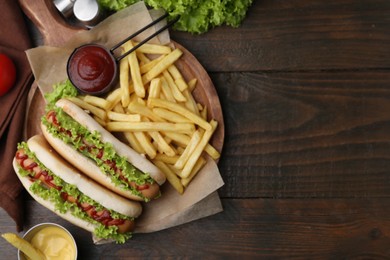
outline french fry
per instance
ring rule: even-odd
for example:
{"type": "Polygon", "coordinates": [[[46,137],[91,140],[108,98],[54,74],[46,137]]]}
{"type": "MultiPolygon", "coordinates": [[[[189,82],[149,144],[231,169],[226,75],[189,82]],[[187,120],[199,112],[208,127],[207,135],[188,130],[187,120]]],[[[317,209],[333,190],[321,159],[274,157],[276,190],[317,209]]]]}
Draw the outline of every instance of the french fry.
{"type": "Polygon", "coordinates": [[[188,160],[187,161],[183,169],[180,173],[180,177],[185,178],[187,178],[190,174],[196,163],[209,141],[211,137],[217,126],[217,121],[211,119],[210,124],[213,128],[210,130],[205,131],[200,142],[197,145],[195,149],[188,160]]]}
{"type": "MultiPolygon", "coordinates": [[[[170,139],[183,147],[187,146],[191,139],[188,135],[180,133],[168,132],[163,132],[165,138],[170,138],[170,139]]],[[[205,150],[205,151],[212,159],[217,160],[221,155],[211,144],[207,144],[205,150]]]]}
{"type": "Polygon", "coordinates": [[[137,103],[143,106],[146,106],[146,101],[142,98],[141,98],[134,94],[135,95],[131,95],[131,98],[130,103],[137,103]]]}
{"type": "Polygon", "coordinates": [[[111,92],[110,92],[106,98],[106,100],[109,104],[107,110],[112,110],[121,100],[121,88],[118,88],[111,92]]]}
{"type": "Polygon", "coordinates": [[[176,49],[170,53],[166,56],[159,62],[149,71],[142,76],[143,83],[146,84],[156,77],[169,67],[172,64],[180,58],[183,53],[180,49],[176,49]]]}
{"type": "Polygon", "coordinates": [[[169,156],[175,156],[176,154],[175,152],[169,144],[168,144],[160,133],[155,131],[149,131],[148,133],[156,143],[157,145],[157,149],[161,151],[161,153],[165,154],[169,156]]]}
{"type": "Polygon", "coordinates": [[[137,102],[131,102],[128,107],[128,111],[135,114],[139,114],[148,118],[155,122],[164,122],[165,120],[160,117],[154,113],[153,113],[152,109],[148,107],[137,102]]]}
{"type": "MultiPolygon", "coordinates": [[[[187,135],[181,133],[169,132],[163,132],[164,135],[167,139],[167,137],[171,139],[175,142],[182,146],[187,146],[190,140],[190,137],[187,135]]],[[[219,157],[220,159],[220,154],[212,145],[208,144],[207,144],[205,148],[205,151],[212,159],[217,160],[219,157]]]]}
{"type": "Polygon", "coordinates": [[[183,194],[184,192],[184,188],[182,184],[181,183],[180,179],[165,163],[161,161],[153,160],[153,163],[165,174],[168,181],[179,193],[179,194],[183,194]]]}
{"type": "Polygon", "coordinates": [[[124,136],[129,143],[132,148],[137,152],[140,154],[145,154],[145,152],[144,150],[135,136],[133,132],[124,132],[124,136]]]}
{"type": "MultiPolygon", "coordinates": [[[[129,65],[131,78],[133,83],[133,87],[136,94],[140,97],[145,97],[145,89],[143,84],[139,65],[136,54],[134,51],[127,56],[127,58],[129,65]]],[[[125,45],[124,43],[125,51],[129,50],[134,46],[131,40],[130,40],[125,43],[125,45]]]]}
{"type": "Polygon", "coordinates": [[[120,113],[124,114],[125,112],[124,108],[122,106],[119,102],[112,110],[114,112],[120,113]]]}
{"type": "Polygon", "coordinates": [[[100,124],[101,126],[105,127],[107,122],[105,121],[104,121],[98,117],[94,115],[93,116],[94,120],[100,124]]]}
{"type": "Polygon", "coordinates": [[[170,75],[168,71],[164,70],[166,71],[163,71],[163,75],[166,80],[167,81],[170,88],[172,92],[175,99],[179,102],[184,102],[187,100],[183,94],[181,92],[177,86],[171,75],[170,75]]]}
{"type": "Polygon", "coordinates": [[[175,83],[181,92],[188,88],[188,86],[177,67],[173,64],[172,65],[168,67],[168,70],[170,74],[171,74],[173,78],[175,83]]]}
{"type": "Polygon", "coordinates": [[[152,107],[160,107],[165,108],[178,113],[187,118],[193,122],[206,130],[211,130],[212,128],[210,124],[202,118],[185,108],[175,103],[160,99],[151,98],[150,100],[149,98],[149,105],[152,107]]]}
{"type": "Polygon", "coordinates": [[[181,155],[177,161],[174,165],[175,168],[178,169],[183,169],[184,166],[197,146],[201,139],[204,131],[198,130],[196,131],[195,131],[190,140],[184,151],[181,155]]]}
{"type": "Polygon", "coordinates": [[[184,103],[185,107],[186,107],[195,114],[198,115],[200,115],[199,110],[198,110],[196,102],[191,93],[188,89],[186,89],[183,91],[183,95],[186,97],[187,101],[184,103]]]}
{"type": "Polygon", "coordinates": [[[154,159],[157,153],[156,149],[155,148],[148,137],[147,136],[145,132],[134,132],[134,136],[135,136],[140,145],[148,156],[149,158],[154,159]]]}
{"type": "Polygon", "coordinates": [[[205,164],[206,164],[206,160],[203,157],[199,157],[199,158],[195,165],[190,174],[187,178],[183,178],[182,177],[181,182],[184,187],[187,187],[191,181],[205,164]]]}
{"type": "Polygon", "coordinates": [[[107,121],[107,115],[106,111],[102,109],[92,105],[79,98],[75,97],[67,97],[68,101],[69,100],[81,108],[88,111],[99,118],[104,121],[107,121]]]}
{"type": "Polygon", "coordinates": [[[151,82],[149,88],[149,93],[148,98],[156,98],[160,97],[161,87],[161,78],[154,78],[151,82]]]}
{"type": "Polygon", "coordinates": [[[136,50],[136,55],[139,60],[140,64],[146,64],[151,62],[151,60],[147,57],[146,56],[144,53],[140,52],[137,52],[136,50]]]}
{"type": "Polygon", "coordinates": [[[40,251],[32,246],[29,242],[15,234],[11,233],[5,233],[1,235],[5,240],[24,253],[29,259],[40,260],[45,260],[46,258],[44,254],[40,251]]]}
{"type": "Polygon", "coordinates": [[[168,132],[162,131],[164,132],[162,132],[164,136],[169,138],[178,144],[183,146],[187,146],[191,138],[187,135],[182,133],[168,132]]]}
{"type": "Polygon", "coordinates": [[[140,65],[140,70],[141,74],[144,74],[148,72],[159,62],[167,55],[160,55],[159,57],[153,60],[148,60],[150,61],[146,62],[141,66],[140,65]]]}
{"type": "MultiPolygon", "coordinates": [[[[163,76],[161,79],[161,95],[165,98],[162,98],[171,102],[175,103],[176,101],[174,97],[171,89],[167,81],[163,76]]],[[[149,100],[148,101],[149,103],[149,100]]]]}
{"type": "MultiPolygon", "coordinates": [[[[170,170],[173,172],[178,176],[181,176],[179,174],[181,170],[180,169],[176,169],[173,165],[169,164],[166,165],[170,168],[170,170]]],[[[180,179],[181,181],[181,178],[180,179]]]]}
{"type": "Polygon", "coordinates": [[[180,79],[175,79],[175,82],[181,92],[182,92],[187,89],[188,89],[188,85],[187,84],[183,78],[178,78],[180,79]]]}
{"type": "Polygon", "coordinates": [[[184,151],[185,147],[179,146],[177,146],[176,151],[177,154],[181,155],[184,151]]]}
{"type": "MultiPolygon", "coordinates": [[[[147,54],[168,54],[172,52],[171,48],[169,46],[153,44],[148,43],[144,43],[144,44],[139,47],[138,47],[136,51],[139,52],[147,54]]],[[[138,45],[139,44],[138,42],[134,42],[134,46],[138,45]]]]}
{"type": "Polygon", "coordinates": [[[204,106],[202,110],[200,112],[200,116],[205,120],[207,120],[208,116],[207,115],[208,111],[207,106],[204,106]]]}
{"type": "Polygon", "coordinates": [[[196,104],[199,112],[203,109],[203,106],[199,103],[196,104]]]}
{"type": "Polygon", "coordinates": [[[120,88],[122,93],[121,98],[122,106],[124,107],[128,106],[128,105],[130,101],[129,80],[129,64],[127,60],[126,59],[122,59],[119,64],[120,73],[119,76],[120,84],[120,88]]]}
{"type": "Polygon", "coordinates": [[[216,160],[220,158],[220,154],[211,144],[207,144],[205,148],[205,152],[213,159],[216,160]]]}
{"type": "Polygon", "coordinates": [[[113,121],[133,122],[140,122],[141,120],[141,115],[137,114],[130,114],[120,113],[112,111],[108,111],[107,114],[108,119],[112,120],[113,121]]]}
{"type": "Polygon", "coordinates": [[[154,114],[155,114],[164,120],[177,123],[189,123],[192,121],[187,118],[179,114],[169,110],[162,108],[153,108],[152,110],[154,114]]]}
{"type": "Polygon", "coordinates": [[[106,99],[94,96],[88,95],[87,95],[82,99],[86,102],[94,106],[101,108],[105,110],[108,110],[110,106],[110,104],[106,99]]]}
{"type": "Polygon", "coordinates": [[[194,78],[192,79],[187,83],[188,87],[188,89],[191,93],[193,91],[196,86],[197,82],[197,80],[198,79],[194,78]]]}
{"type": "Polygon", "coordinates": [[[106,129],[111,132],[126,132],[131,131],[135,132],[150,131],[164,131],[169,132],[188,133],[192,133],[195,129],[194,125],[190,123],[177,123],[157,122],[108,122],[106,125],[106,129]]]}
{"type": "Polygon", "coordinates": [[[171,65],[167,68],[169,72],[175,80],[181,78],[183,78],[181,73],[180,72],[174,64],[171,65]]]}
{"type": "Polygon", "coordinates": [[[178,155],[173,156],[169,156],[165,154],[161,154],[161,153],[156,155],[155,160],[161,161],[167,164],[171,164],[171,165],[175,164],[179,157],[178,155]]]}

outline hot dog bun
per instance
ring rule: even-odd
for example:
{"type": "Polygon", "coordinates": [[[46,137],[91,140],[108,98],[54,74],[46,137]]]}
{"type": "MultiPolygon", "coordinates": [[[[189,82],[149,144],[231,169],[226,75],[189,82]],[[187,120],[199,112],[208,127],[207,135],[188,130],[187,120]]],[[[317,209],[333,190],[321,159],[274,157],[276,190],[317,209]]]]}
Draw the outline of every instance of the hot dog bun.
{"type": "Polygon", "coordinates": [[[45,125],[41,124],[41,127],[43,134],[52,147],[56,149],[61,156],[85,174],[97,182],[114,192],[122,196],[132,200],[141,201],[142,199],[132,193],[117,186],[113,183],[108,175],[102,173],[100,168],[96,164],[96,163],[87,157],[83,156],[69,145],[60,140],[49,133],[45,125]]]}
{"type": "Polygon", "coordinates": [[[126,157],[129,162],[137,168],[142,171],[149,174],[160,186],[166,181],[165,175],[152,163],[143,156],[139,154],[127,145],[118,140],[117,138],[105,129],[90,116],[82,109],[75,104],[70,101],[66,99],[61,99],[56,102],[56,106],[60,107],[69,115],[75,120],[87,128],[91,131],[96,131],[100,133],[102,138],[102,141],[112,143],[115,148],[117,153],[121,156],[126,157]]]}
{"type": "MultiPolygon", "coordinates": [[[[142,195],[146,194],[145,197],[151,199],[159,194],[159,189],[158,185],[162,185],[166,180],[165,175],[152,163],[143,156],[139,154],[127,145],[123,143],[99,124],[87,113],[82,109],[70,101],[65,99],[60,99],[55,105],[61,109],[70,117],[91,132],[98,132],[102,142],[112,144],[118,156],[126,158],[127,161],[139,170],[147,174],[155,181],[156,185],[150,185],[149,189],[142,190],[142,195]]],[[[145,200],[141,196],[123,188],[123,185],[118,185],[102,170],[96,165],[96,162],[88,158],[77,151],[70,145],[65,143],[64,141],[50,133],[50,132],[45,124],[41,123],[41,128],[44,135],[47,140],[56,151],[69,162],[91,178],[115,192],[127,198],[140,201],[145,200]]]]}
{"type": "Polygon", "coordinates": [[[43,206],[56,214],[62,218],[75,225],[92,233],[96,227],[95,225],[87,221],[77,218],[70,213],[71,212],[62,213],[58,212],[55,208],[55,206],[52,202],[48,201],[33,193],[30,189],[30,188],[33,183],[28,178],[24,178],[20,176],[20,170],[17,163],[15,157],[13,161],[13,166],[16,173],[25,189],[26,189],[33,199],[43,206]]]}
{"type": "MultiPolygon", "coordinates": [[[[44,166],[45,168],[38,166],[30,169],[31,174],[36,174],[40,171],[35,168],[40,167],[42,172],[46,169],[66,183],[74,186],[84,195],[92,199],[104,208],[132,218],[138,217],[142,212],[142,207],[140,203],[128,200],[106,189],[82,174],[76,169],[57,154],[47,142],[44,137],[40,135],[35,135],[27,141],[28,149],[36,156],[34,161],[44,166]]],[[[68,221],[88,231],[93,232],[98,226],[94,223],[75,216],[69,211],[63,213],[57,210],[55,205],[52,201],[43,198],[30,189],[37,180],[30,176],[23,176],[22,172],[24,161],[19,160],[19,164],[17,155],[13,161],[13,166],[18,177],[25,188],[36,201],[42,205],[68,221]]],[[[17,153],[22,153],[23,149],[19,149],[17,153]]],[[[60,190],[62,194],[65,191],[60,190]]],[[[30,156],[29,160],[32,160],[30,156]]]]}

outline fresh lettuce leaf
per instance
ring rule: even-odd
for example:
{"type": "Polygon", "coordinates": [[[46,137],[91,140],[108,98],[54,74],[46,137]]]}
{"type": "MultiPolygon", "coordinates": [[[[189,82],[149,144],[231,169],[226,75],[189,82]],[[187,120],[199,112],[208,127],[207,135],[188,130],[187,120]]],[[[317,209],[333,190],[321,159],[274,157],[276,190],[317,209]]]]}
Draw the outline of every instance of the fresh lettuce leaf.
{"type": "Polygon", "coordinates": [[[245,18],[248,7],[251,5],[253,0],[222,0],[223,4],[224,2],[224,7],[225,23],[230,26],[234,27],[238,27],[241,23],[244,18],[245,18]]]}
{"type": "Polygon", "coordinates": [[[53,91],[45,94],[45,98],[48,104],[48,106],[52,107],[59,99],[67,97],[75,97],[79,94],[77,90],[70,81],[69,79],[68,79],[63,82],[58,83],[53,86],[53,91]]]}
{"type": "MultiPolygon", "coordinates": [[[[180,16],[179,21],[174,25],[174,29],[181,31],[185,31],[196,34],[204,33],[211,29],[211,28],[225,24],[234,27],[238,27],[246,16],[246,12],[254,0],[176,0],[144,0],[145,4],[155,9],[163,9],[169,13],[170,19],[180,16]]],[[[140,0],[116,0],[112,1],[108,0],[98,0],[101,5],[105,8],[112,11],[118,11],[126,7],[139,1],[140,0]]]]}

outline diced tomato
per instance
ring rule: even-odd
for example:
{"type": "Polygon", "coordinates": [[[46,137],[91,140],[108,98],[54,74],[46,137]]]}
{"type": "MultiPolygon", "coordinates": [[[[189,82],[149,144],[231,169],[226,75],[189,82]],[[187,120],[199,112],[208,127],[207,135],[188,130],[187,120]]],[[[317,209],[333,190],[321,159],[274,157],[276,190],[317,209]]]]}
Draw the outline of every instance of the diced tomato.
{"type": "Polygon", "coordinates": [[[90,210],[93,206],[87,203],[80,203],[80,207],[85,211],[86,211],[90,210]]]}
{"type": "Polygon", "coordinates": [[[68,195],[66,192],[61,192],[61,197],[66,201],[67,201],[68,195]]]}
{"type": "Polygon", "coordinates": [[[136,189],[140,191],[143,190],[149,189],[149,185],[148,184],[145,184],[141,185],[136,185],[136,189]]]}
{"type": "Polygon", "coordinates": [[[110,226],[115,225],[119,225],[123,224],[125,220],[123,219],[113,219],[111,220],[106,224],[110,226]]]}

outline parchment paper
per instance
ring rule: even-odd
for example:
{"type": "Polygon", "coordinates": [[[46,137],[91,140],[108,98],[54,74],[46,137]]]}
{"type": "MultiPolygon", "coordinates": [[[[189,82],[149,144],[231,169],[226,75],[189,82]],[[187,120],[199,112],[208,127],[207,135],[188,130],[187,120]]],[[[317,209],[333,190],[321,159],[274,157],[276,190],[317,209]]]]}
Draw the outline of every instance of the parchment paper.
{"type": "MultiPolygon", "coordinates": [[[[155,11],[149,12],[143,2],[142,1],[111,16],[91,30],[78,33],[62,47],[41,46],[27,51],[27,55],[35,77],[41,91],[45,93],[52,91],[53,85],[66,79],[66,62],[73,49],[83,44],[93,42],[102,44],[109,48],[115,44],[151,22],[153,18],[161,16],[161,12],[155,11]]],[[[190,184],[183,195],[180,195],[168,182],[162,186],[162,197],[154,201],[144,204],[144,209],[142,215],[137,220],[136,233],[144,233],[158,231],[185,223],[217,213],[223,210],[217,191],[224,184],[216,164],[212,159],[208,158],[207,163],[190,184]]],[[[169,43],[169,35],[167,30],[152,41],[164,44],[169,43]]],[[[141,40],[154,32],[157,29],[152,27],[139,36],[136,40],[141,40]]],[[[103,243],[108,242],[94,239],[94,243],[103,243]]],[[[159,24],[156,26],[163,26],[159,24]]]]}
{"type": "MultiPolygon", "coordinates": [[[[88,31],[82,31],[77,33],[66,43],[62,47],[42,46],[27,50],[26,53],[36,80],[40,89],[44,94],[51,91],[53,85],[67,78],[66,69],[67,60],[74,49],[84,44],[91,43],[96,43],[104,46],[109,49],[119,42],[153,21],[153,18],[160,16],[161,12],[155,9],[149,13],[143,1],[138,3],[117,13],[109,17],[92,29],[88,31]]],[[[169,32],[165,31],[150,41],[151,42],[165,44],[169,42],[169,32]]],[[[151,27],[133,39],[137,41],[140,41],[156,31],[156,28],[151,27]]],[[[156,25],[156,27],[163,26],[163,22],[156,25]]]]}

